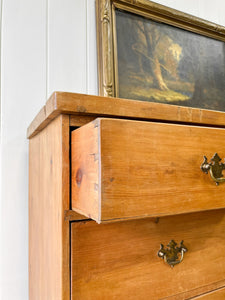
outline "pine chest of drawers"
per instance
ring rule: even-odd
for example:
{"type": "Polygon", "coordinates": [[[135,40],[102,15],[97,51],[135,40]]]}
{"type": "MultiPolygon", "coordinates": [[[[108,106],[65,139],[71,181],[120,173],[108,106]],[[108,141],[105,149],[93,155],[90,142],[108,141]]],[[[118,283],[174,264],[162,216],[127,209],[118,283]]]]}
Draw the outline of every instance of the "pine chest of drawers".
{"type": "Polygon", "coordinates": [[[31,300],[83,299],[225,299],[225,183],[223,183],[223,164],[219,159],[225,157],[225,113],[130,100],[55,92],[27,129],[30,141],[29,152],[29,288],[31,300]]]}

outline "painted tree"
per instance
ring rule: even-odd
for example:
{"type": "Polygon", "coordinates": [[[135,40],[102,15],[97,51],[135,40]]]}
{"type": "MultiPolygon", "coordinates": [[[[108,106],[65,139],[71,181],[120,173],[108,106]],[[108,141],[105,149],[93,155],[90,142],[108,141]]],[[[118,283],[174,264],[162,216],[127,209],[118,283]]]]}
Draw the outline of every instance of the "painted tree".
{"type": "Polygon", "coordinates": [[[135,42],[132,46],[132,48],[137,55],[138,59],[139,68],[144,74],[144,69],[153,76],[153,84],[154,88],[161,90],[169,90],[164,78],[163,73],[171,76],[177,79],[177,68],[181,53],[182,49],[179,45],[174,43],[172,39],[167,35],[163,29],[159,30],[158,26],[152,22],[148,22],[144,20],[133,22],[132,28],[132,32],[135,36],[135,42]],[[147,66],[142,66],[144,61],[147,66]]]}

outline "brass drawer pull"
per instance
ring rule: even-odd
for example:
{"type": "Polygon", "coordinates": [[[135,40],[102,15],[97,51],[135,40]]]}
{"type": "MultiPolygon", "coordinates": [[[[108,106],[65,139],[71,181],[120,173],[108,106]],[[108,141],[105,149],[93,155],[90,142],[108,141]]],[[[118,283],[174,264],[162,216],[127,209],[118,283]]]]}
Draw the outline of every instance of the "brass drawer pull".
{"type": "Polygon", "coordinates": [[[171,240],[167,246],[169,248],[165,249],[163,244],[161,244],[161,247],[159,251],[158,252],[158,256],[162,258],[168,264],[172,267],[174,267],[174,265],[181,263],[183,259],[185,251],[186,253],[188,249],[184,246],[183,241],[180,242],[180,246],[178,247],[177,248],[177,243],[173,240],[171,240]]]}
{"type": "Polygon", "coordinates": [[[208,174],[208,170],[209,172],[211,177],[216,183],[217,186],[220,183],[225,182],[225,178],[223,178],[223,176],[222,172],[225,168],[225,164],[224,163],[220,163],[221,159],[217,153],[215,153],[209,164],[206,156],[204,156],[204,160],[201,166],[201,170],[205,173],[208,174]]]}

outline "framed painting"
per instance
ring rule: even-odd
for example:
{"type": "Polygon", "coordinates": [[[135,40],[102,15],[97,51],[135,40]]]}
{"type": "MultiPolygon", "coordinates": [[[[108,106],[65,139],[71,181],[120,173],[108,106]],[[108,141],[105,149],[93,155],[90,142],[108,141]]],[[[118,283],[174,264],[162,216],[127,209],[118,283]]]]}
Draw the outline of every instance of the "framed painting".
{"type": "Polygon", "coordinates": [[[225,111],[225,28],[215,24],[146,0],[96,0],[97,28],[99,91],[100,95],[155,102],[215,110],[225,111]]]}

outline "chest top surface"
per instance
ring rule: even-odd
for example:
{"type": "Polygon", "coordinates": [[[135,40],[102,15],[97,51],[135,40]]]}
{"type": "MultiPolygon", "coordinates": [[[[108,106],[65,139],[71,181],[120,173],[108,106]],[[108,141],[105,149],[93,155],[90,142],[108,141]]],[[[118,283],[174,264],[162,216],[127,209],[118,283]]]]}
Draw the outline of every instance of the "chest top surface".
{"type": "Polygon", "coordinates": [[[80,116],[107,117],[131,119],[151,121],[166,121],[176,123],[181,123],[204,125],[209,125],[221,127],[225,127],[225,112],[185,107],[173,105],[163,104],[116,98],[89,95],[64,92],[54,92],[48,100],[45,105],[36,116],[28,128],[27,133],[27,137],[30,138],[34,136],[44,128],[54,119],[61,114],[67,114],[80,116]]]}

